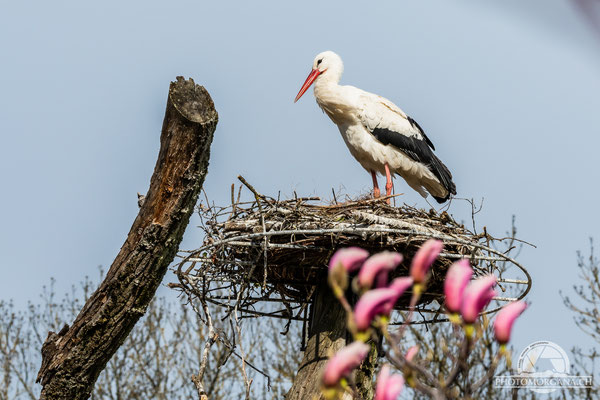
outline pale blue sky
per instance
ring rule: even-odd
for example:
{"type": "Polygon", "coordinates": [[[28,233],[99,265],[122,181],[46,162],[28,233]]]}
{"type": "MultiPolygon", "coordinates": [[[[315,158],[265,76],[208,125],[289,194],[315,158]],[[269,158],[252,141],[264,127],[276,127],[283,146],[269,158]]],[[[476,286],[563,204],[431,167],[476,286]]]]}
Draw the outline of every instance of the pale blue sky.
{"type": "MultiPolygon", "coordinates": [[[[534,340],[552,340],[565,348],[592,343],[575,327],[557,292],[577,283],[576,250],[587,250],[589,236],[600,237],[596,202],[600,196],[597,154],[599,145],[600,41],[567,0],[383,2],[281,2],[179,1],[80,2],[72,1],[2,1],[0,20],[0,115],[2,138],[0,156],[2,227],[0,234],[1,267],[0,299],[14,298],[19,306],[36,299],[43,285],[56,276],[59,292],[112,262],[137,213],[136,191],[145,192],[156,158],[168,84],[177,75],[192,77],[210,91],[220,115],[205,190],[216,203],[227,203],[230,185],[240,173],[265,193],[330,195],[332,186],[353,195],[368,191],[372,180],[351,157],[334,125],[317,107],[310,91],[297,105],[292,102],[318,52],[329,49],[338,52],[346,62],[343,82],[383,95],[399,105],[422,125],[455,177],[459,197],[486,198],[478,223],[499,236],[509,228],[511,215],[516,214],[520,237],[536,244],[538,249],[525,248],[519,260],[529,268],[534,280],[530,308],[516,327],[515,346],[519,350],[534,340]]],[[[406,192],[405,201],[425,208],[427,204],[398,180],[396,190],[406,192]]],[[[189,226],[184,247],[196,247],[201,241],[200,231],[189,226]]],[[[466,203],[455,201],[450,210],[459,220],[468,218],[466,203]]]]}

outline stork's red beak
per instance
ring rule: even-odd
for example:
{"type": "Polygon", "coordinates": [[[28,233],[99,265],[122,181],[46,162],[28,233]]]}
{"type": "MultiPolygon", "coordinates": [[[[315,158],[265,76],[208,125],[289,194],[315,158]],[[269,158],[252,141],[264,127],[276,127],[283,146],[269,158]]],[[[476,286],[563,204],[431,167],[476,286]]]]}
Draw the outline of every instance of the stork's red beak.
{"type": "Polygon", "coordinates": [[[297,95],[294,101],[296,103],[309,88],[319,75],[322,72],[317,69],[313,69],[307,78],[297,95]]]}

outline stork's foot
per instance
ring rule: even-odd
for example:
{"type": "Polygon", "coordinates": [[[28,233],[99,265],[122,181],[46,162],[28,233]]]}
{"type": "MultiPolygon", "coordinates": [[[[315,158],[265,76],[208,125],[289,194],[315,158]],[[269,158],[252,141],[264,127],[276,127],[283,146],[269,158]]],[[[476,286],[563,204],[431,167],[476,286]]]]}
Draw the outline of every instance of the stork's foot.
{"type": "Polygon", "coordinates": [[[374,188],[373,193],[373,198],[377,198],[381,197],[380,189],[378,188],[374,188]]]}

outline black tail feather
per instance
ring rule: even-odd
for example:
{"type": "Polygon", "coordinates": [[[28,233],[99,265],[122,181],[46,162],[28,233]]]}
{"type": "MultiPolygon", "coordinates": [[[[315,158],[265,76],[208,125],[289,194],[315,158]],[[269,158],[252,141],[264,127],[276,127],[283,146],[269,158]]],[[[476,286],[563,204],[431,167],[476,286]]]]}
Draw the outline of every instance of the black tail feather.
{"type": "Polygon", "coordinates": [[[452,175],[448,169],[441,161],[437,156],[433,155],[431,162],[427,165],[430,170],[436,177],[448,192],[447,196],[443,197],[439,197],[433,196],[435,200],[439,203],[443,203],[447,201],[452,195],[456,195],[456,187],[452,179],[452,175]]]}

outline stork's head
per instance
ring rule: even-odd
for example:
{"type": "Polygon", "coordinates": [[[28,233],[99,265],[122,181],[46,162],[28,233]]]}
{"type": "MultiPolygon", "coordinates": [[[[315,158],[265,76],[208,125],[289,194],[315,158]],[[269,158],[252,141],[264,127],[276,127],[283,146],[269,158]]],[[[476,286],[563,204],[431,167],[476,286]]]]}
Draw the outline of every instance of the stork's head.
{"type": "Polygon", "coordinates": [[[330,81],[334,83],[338,83],[343,72],[343,63],[339,55],[338,55],[332,51],[325,51],[316,56],[313,62],[312,70],[296,97],[294,102],[298,101],[301,97],[317,79],[330,81]]]}

